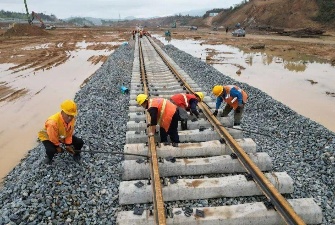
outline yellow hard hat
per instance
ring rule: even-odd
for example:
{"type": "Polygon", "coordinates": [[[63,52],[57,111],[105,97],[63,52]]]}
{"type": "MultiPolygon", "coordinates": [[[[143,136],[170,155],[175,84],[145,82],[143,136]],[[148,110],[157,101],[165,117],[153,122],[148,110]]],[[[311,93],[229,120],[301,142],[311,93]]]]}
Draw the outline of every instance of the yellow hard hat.
{"type": "Polygon", "coordinates": [[[139,94],[136,98],[137,103],[140,105],[142,105],[148,98],[149,97],[145,94],[139,94]]]}
{"type": "Polygon", "coordinates": [[[76,116],[77,114],[77,107],[75,102],[71,100],[65,100],[65,101],[61,103],[61,110],[68,115],[72,116],[76,116]]]}
{"type": "Polygon", "coordinates": [[[196,95],[199,96],[200,100],[203,101],[204,97],[204,96],[203,92],[195,92],[196,95]]]}
{"type": "Polygon", "coordinates": [[[217,97],[221,95],[223,91],[223,86],[221,85],[217,85],[213,87],[212,91],[213,95],[215,95],[217,97]]]}

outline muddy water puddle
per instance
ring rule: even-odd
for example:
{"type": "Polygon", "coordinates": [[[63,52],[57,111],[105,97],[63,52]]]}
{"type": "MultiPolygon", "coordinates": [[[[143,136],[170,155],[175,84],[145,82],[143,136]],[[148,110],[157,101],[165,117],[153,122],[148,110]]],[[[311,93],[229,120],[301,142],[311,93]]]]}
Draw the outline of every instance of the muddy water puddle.
{"type": "Polygon", "coordinates": [[[84,49],[80,49],[75,51],[71,52],[71,58],[63,64],[48,70],[39,71],[27,70],[16,73],[11,73],[14,71],[8,70],[14,64],[0,64],[0,96],[0,112],[1,117],[0,134],[0,180],[24,157],[28,150],[37,145],[37,133],[43,126],[46,119],[53,114],[60,111],[60,103],[66,99],[74,99],[76,93],[87,78],[89,77],[102,65],[103,61],[95,63],[89,60],[92,56],[100,55],[109,56],[113,51],[100,50],[98,51],[84,49]],[[13,97],[10,100],[5,98],[9,96],[13,97]],[[20,95],[16,92],[23,90],[20,95]]]}
{"type": "Polygon", "coordinates": [[[267,55],[261,52],[251,53],[246,53],[237,48],[225,45],[207,45],[195,40],[167,40],[163,37],[156,35],[152,35],[165,44],[170,44],[210,64],[220,72],[233,78],[238,81],[244,82],[265,92],[277,100],[281,102],[300,114],[313,120],[321,124],[327,128],[335,132],[335,68],[329,64],[307,58],[303,61],[287,61],[278,57],[267,55]]]}

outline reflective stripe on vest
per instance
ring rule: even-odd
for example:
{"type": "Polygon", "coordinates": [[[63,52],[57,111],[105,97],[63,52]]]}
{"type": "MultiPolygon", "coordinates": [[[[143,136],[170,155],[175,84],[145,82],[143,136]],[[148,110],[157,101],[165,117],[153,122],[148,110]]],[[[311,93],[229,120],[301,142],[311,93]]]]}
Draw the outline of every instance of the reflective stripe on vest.
{"type": "Polygon", "coordinates": [[[186,108],[190,107],[189,106],[188,101],[186,95],[187,94],[182,94],[182,95],[184,98],[186,108]]]}
{"type": "Polygon", "coordinates": [[[228,86],[224,86],[224,95],[226,95],[221,97],[225,100],[223,101],[227,102],[233,109],[235,109],[237,108],[239,104],[236,97],[233,98],[230,94],[231,89],[234,88],[241,93],[242,97],[242,102],[244,105],[247,101],[248,97],[247,93],[237,86],[235,85],[226,85],[228,86]]]}
{"type": "MultiPolygon", "coordinates": [[[[224,87],[227,87],[226,92],[227,92],[226,95],[225,99],[228,99],[230,96],[230,91],[233,87],[234,88],[241,93],[242,93],[242,88],[241,90],[238,86],[234,85],[228,85],[224,87]]],[[[231,102],[233,103],[236,99],[231,102]]]]}
{"type": "MultiPolygon", "coordinates": [[[[161,108],[160,114],[157,116],[159,116],[158,119],[157,124],[160,124],[162,119],[162,117],[164,113],[166,105],[167,100],[165,99],[163,99],[163,102],[161,108]]],[[[148,108],[150,108],[152,104],[152,99],[149,100],[149,104],[148,108]]]]}
{"type": "Polygon", "coordinates": [[[159,117],[158,124],[160,124],[162,119],[162,116],[165,110],[167,100],[165,99],[164,98],[163,103],[161,109],[161,111],[159,117]]]}
{"type": "Polygon", "coordinates": [[[38,133],[38,138],[42,141],[46,140],[50,140],[49,136],[46,129],[46,124],[51,121],[54,121],[56,126],[58,130],[58,136],[57,138],[59,142],[64,143],[65,143],[66,136],[67,137],[72,136],[75,123],[75,119],[74,119],[66,126],[63,122],[61,112],[59,112],[49,117],[46,122],[43,129],[41,129],[38,133]]]}

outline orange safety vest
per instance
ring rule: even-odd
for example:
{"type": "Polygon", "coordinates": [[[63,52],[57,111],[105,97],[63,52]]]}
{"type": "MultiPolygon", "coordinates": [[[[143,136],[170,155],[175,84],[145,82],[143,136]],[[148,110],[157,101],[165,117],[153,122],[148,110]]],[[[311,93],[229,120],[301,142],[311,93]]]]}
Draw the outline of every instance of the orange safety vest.
{"type": "Polygon", "coordinates": [[[248,96],[246,92],[237,86],[235,85],[226,85],[228,86],[223,86],[225,95],[225,97],[222,97],[224,101],[228,104],[235,110],[238,106],[238,100],[231,96],[230,95],[230,90],[234,87],[240,92],[242,93],[242,100],[244,105],[247,102],[248,96]]]}
{"type": "Polygon", "coordinates": [[[189,110],[190,108],[190,107],[189,103],[191,99],[195,99],[197,100],[196,96],[192,94],[188,94],[180,93],[181,94],[176,94],[174,95],[170,98],[173,103],[179,107],[184,108],[182,109],[189,110]]]}
{"type": "Polygon", "coordinates": [[[164,128],[166,132],[167,132],[171,123],[173,115],[174,115],[177,109],[176,105],[173,104],[173,103],[166,99],[160,98],[151,98],[153,99],[149,99],[149,101],[148,108],[155,107],[158,109],[157,122],[157,123],[160,127],[164,128]]]}
{"type": "Polygon", "coordinates": [[[58,147],[61,143],[69,144],[72,144],[72,136],[74,131],[75,119],[75,118],[71,120],[69,124],[66,124],[62,117],[61,112],[59,112],[49,117],[45,123],[44,129],[38,132],[38,138],[42,141],[49,140],[58,147]],[[49,128],[51,132],[48,134],[48,130],[49,128]],[[49,134],[53,135],[49,137],[49,134]]]}

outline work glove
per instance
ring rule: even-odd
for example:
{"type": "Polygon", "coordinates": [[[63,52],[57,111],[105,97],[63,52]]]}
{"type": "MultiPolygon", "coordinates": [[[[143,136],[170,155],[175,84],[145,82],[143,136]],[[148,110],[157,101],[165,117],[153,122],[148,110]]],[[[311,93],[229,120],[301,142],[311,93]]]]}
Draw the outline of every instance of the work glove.
{"type": "Polygon", "coordinates": [[[203,112],[202,109],[198,109],[198,112],[201,113],[203,112]]]}
{"type": "Polygon", "coordinates": [[[57,153],[62,153],[63,151],[63,149],[59,146],[57,147],[56,148],[57,153]]]}
{"type": "Polygon", "coordinates": [[[66,146],[65,150],[66,148],[66,152],[67,151],[71,154],[73,154],[74,156],[75,152],[75,151],[73,147],[71,146],[66,146]]]}
{"type": "Polygon", "coordinates": [[[213,114],[215,116],[219,115],[218,114],[218,110],[216,109],[213,114]]]}

